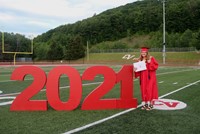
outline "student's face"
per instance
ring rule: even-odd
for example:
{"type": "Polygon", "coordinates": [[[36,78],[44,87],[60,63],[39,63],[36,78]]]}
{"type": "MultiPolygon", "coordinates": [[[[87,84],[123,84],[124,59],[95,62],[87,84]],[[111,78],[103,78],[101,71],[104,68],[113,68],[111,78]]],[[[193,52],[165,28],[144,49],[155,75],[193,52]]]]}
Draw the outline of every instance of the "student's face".
{"type": "Polygon", "coordinates": [[[144,57],[148,56],[147,55],[147,52],[141,52],[141,56],[144,57]]]}

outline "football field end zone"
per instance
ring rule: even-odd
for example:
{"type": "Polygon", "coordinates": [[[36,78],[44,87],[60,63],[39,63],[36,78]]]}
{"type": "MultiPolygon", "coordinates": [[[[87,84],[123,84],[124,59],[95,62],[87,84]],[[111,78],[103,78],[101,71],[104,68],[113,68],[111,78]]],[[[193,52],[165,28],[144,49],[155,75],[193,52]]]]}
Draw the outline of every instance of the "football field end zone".
{"type": "MultiPolygon", "coordinates": [[[[94,122],[78,128],[74,129],[71,130],[63,133],[64,134],[70,134],[81,131],[88,128],[102,123],[109,120],[119,116],[127,113],[136,109],[137,108],[130,108],[132,109],[128,109],[124,111],[118,113],[108,117],[94,122]]],[[[191,86],[200,82],[200,80],[199,80],[197,81],[196,81],[190,84],[187,84],[187,85],[175,90],[161,96],[158,98],[160,99],[175,93],[191,86]]],[[[138,105],[138,108],[142,106],[143,105],[138,105]]]]}

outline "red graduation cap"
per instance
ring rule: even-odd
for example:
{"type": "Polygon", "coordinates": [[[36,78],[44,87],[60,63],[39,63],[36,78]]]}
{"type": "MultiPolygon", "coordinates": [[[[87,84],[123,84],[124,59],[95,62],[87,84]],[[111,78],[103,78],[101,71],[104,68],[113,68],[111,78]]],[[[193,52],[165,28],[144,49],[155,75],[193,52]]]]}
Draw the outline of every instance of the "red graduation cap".
{"type": "Polygon", "coordinates": [[[148,52],[148,49],[150,48],[146,47],[141,47],[141,52],[148,52]]]}

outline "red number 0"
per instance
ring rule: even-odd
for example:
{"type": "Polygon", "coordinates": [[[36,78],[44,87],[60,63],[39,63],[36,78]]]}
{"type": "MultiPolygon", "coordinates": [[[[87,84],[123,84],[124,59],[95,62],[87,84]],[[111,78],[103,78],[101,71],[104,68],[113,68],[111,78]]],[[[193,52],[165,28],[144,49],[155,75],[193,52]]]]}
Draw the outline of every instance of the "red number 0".
{"type": "Polygon", "coordinates": [[[78,71],[71,67],[67,66],[61,66],[55,68],[49,72],[48,78],[46,86],[47,87],[47,91],[46,91],[49,104],[56,110],[73,110],[78,107],[78,106],[80,103],[82,95],[82,85],[81,78],[78,71]],[[63,102],[60,100],[59,93],[59,79],[62,74],[68,75],[68,76],[70,80],[70,93],[68,102],[63,102]]]}

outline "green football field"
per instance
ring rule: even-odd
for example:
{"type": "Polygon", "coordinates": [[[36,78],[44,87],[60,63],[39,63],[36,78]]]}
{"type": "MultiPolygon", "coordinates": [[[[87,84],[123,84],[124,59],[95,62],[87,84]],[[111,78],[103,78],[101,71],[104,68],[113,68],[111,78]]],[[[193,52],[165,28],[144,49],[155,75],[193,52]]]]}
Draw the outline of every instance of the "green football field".
{"type": "MultiPolygon", "coordinates": [[[[70,111],[57,111],[49,106],[47,111],[39,111],[29,112],[31,111],[18,112],[10,111],[10,104],[3,104],[14,100],[12,98],[8,99],[8,97],[15,97],[34,81],[30,75],[26,76],[24,81],[14,81],[9,79],[15,67],[5,66],[1,66],[0,69],[0,134],[10,134],[17,133],[21,134],[26,133],[56,134],[63,133],[69,133],[73,132],[78,133],[92,134],[99,133],[112,133],[121,134],[136,133],[140,134],[144,133],[161,134],[166,134],[170,133],[175,134],[189,134],[187,133],[195,134],[200,133],[200,104],[199,106],[200,98],[200,67],[160,67],[157,71],[157,76],[159,91],[159,96],[169,99],[179,100],[187,104],[186,109],[176,110],[160,110],[144,111],[139,108],[133,109],[103,110],[96,111],[92,110],[88,111],[80,109],[81,103],[77,109],[70,111]]],[[[94,81],[83,81],[83,91],[82,100],[98,86],[102,83],[104,79],[101,74],[95,77],[94,81]]],[[[60,79],[60,97],[63,102],[67,102],[69,95],[69,78],[63,75],[60,79]]],[[[118,83],[116,86],[102,98],[120,98],[120,87],[118,83]]],[[[139,85],[138,79],[134,79],[134,97],[138,99],[138,105],[140,105],[141,101],[139,85]]],[[[31,99],[34,100],[46,100],[46,94],[45,90],[42,90],[31,99]]],[[[81,75],[88,66],[84,65],[72,66],[76,68],[81,75]]],[[[52,70],[53,66],[41,66],[48,76],[49,71],[52,70]]],[[[109,66],[118,73],[122,66],[109,66]]]]}

